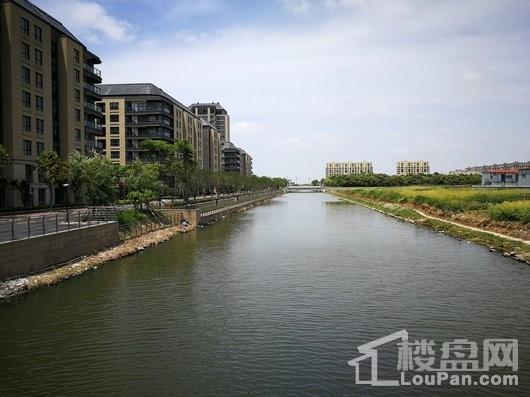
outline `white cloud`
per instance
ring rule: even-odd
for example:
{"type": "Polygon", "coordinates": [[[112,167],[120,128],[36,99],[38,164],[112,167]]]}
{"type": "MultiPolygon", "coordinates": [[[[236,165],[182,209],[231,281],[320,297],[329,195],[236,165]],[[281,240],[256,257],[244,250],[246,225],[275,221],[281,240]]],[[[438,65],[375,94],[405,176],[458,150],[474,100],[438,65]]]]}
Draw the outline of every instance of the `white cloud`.
{"type": "MultiPolygon", "coordinates": [[[[335,1],[333,7],[349,7],[350,13],[332,12],[320,22],[304,25],[294,24],[280,28],[235,26],[223,31],[184,34],[144,47],[133,46],[105,58],[102,67],[105,82],[151,81],[185,103],[201,101],[220,101],[230,114],[232,122],[232,141],[252,154],[257,174],[321,177],[323,163],[331,159],[372,160],[377,171],[394,172],[394,162],[405,157],[430,159],[433,170],[454,168],[483,162],[522,159],[530,153],[530,143],[527,137],[530,120],[528,109],[530,101],[530,57],[524,35],[503,22],[511,16],[509,5],[492,2],[442,2],[426,5],[422,2],[402,1],[391,2],[335,1]],[[493,141],[501,130],[506,139],[491,145],[479,143],[493,141]],[[455,142],[463,143],[455,150],[455,142]]],[[[322,1],[319,7],[332,7],[322,1]]]]}
{"type": "Polygon", "coordinates": [[[125,21],[120,20],[110,15],[104,7],[98,2],[86,0],[43,0],[41,3],[42,8],[59,20],[64,23],[67,28],[76,34],[81,34],[88,41],[94,43],[101,43],[110,40],[117,42],[125,42],[133,38],[131,31],[131,26],[125,21]]]}

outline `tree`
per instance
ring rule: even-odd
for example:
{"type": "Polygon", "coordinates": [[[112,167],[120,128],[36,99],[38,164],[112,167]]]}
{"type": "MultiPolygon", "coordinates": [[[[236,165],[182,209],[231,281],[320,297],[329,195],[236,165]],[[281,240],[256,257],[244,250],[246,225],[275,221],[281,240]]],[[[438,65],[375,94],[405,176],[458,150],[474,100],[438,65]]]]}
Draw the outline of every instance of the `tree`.
{"type": "Polygon", "coordinates": [[[317,186],[321,183],[316,179],[315,179],[311,181],[311,185],[316,186],[317,186]]]}
{"type": "Polygon", "coordinates": [[[65,165],[58,155],[55,151],[44,151],[37,157],[37,166],[39,174],[42,179],[48,186],[50,194],[50,208],[53,207],[54,200],[53,190],[61,180],[65,178],[65,165]]]}
{"type": "Polygon", "coordinates": [[[5,167],[9,164],[9,157],[8,153],[6,149],[3,145],[0,145],[0,172],[2,172],[5,167]]]}
{"type": "Polygon", "coordinates": [[[68,178],[70,187],[74,194],[76,201],[88,203],[90,205],[107,205],[113,203],[116,199],[118,175],[118,167],[107,158],[98,154],[90,156],[86,156],[79,154],[74,154],[69,157],[68,178]]]}
{"type": "Polygon", "coordinates": [[[135,161],[125,167],[124,174],[124,180],[127,191],[127,198],[136,206],[142,207],[144,203],[148,208],[150,203],[160,194],[164,184],[159,180],[160,176],[160,168],[158,164],[135,161]]]}
{"type": "Polygon", "coordinates": [[[7,151],[3,145],[0,145],[0,205],[2,205],[4,201],[3,202],[5,192],[6,180],[6,179],[3,175],[3,171],[5,167],[9,164],[9,156],[7,151]]]}

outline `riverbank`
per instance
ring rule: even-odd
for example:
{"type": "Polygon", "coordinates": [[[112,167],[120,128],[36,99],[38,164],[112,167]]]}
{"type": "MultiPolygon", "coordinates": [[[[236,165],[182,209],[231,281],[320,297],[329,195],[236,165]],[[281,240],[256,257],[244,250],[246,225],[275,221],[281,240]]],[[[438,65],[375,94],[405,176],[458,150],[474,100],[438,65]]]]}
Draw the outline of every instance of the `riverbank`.
{"type": "MultiPolygon", "coordinates": [[[[0,302],[35,290],[41,288],[54,285],[66,280],[76,277],[90,270],[95,270],[100,266],[109,262],[143,251],[147,248],[169,240],[179,234],[189,232],[196,229],[196,225],[192,224],[188,226],[179,225],[158,230],[126,241],[114,247],[69,263],[60,265],[53,269],[34,275],[19,278],[3,282],[0,282],[0,302]]],[[[245,211],[277,196],[273,196],[266,198],[262,198],[230,207],[230,211],[224,212],[214,219],[212,217],[212,222],[225,218],[230,213],[235,213],[245,211]]]]}
{"type": "Polygon", "coordinates": [[[449,219],[441,219],[437,217],[431,216],[421,211],[402,204],[391,203],[355,195],[348,191],[331,191],[329,192],[346,201],[366,207],[407,222],[415,224],[429,227],[441,233],[444,233],[457,238],[473,242],[487,247],[493,252],[498,252],[506,257],[510,257],[523,263],[530,264],[530,245],[525,240],[495,232],[457,223],[449,219]]]}

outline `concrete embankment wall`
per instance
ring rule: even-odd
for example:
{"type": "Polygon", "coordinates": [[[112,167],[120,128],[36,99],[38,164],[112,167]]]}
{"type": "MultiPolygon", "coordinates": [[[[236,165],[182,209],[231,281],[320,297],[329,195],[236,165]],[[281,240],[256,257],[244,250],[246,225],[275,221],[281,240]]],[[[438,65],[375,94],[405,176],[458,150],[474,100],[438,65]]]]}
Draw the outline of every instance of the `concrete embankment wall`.
{"type": "Polygon", "coordinates": [[[74,259],[82,256],[91,254],[101,250],[118,244],[118,224],[112,221],[111,223],[95,225],[79,229],[71,230],[4,243],[0,243],[0,280],[23,276],[32,273],[38,272],[48,268],[74,259]]]}
{"type": "Polygon", "coordinates": [[[243,208],[257,204],[263,201],[269,200],[281,194],[276,192],[274,193],[266,193],[242,196],[238,198],[234,197],[206,202],[196,208],[190,209],[169,209],[171,208],[159,210],[170,217],[174,217],[177,219],[184,219],[191,223],[191,227],[196,227],[200,224],[206,224],[227,215],[238,211],[243,208]]]}

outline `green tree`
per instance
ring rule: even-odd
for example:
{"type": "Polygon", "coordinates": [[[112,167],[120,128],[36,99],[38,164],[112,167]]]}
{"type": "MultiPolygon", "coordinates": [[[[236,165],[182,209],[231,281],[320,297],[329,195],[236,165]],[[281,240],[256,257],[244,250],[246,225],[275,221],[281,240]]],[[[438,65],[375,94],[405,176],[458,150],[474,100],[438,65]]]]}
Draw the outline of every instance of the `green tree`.
{"type": "Polygon", "coordinates": [[[316,179],[315,179],[311,181],[311,185],[316,186],[317,186],[321,183],[316,179]]]}
{"type": "Polygon", "coordinates": [[[50,208],[52,208],[55,200],[53,192],[58,183],[65,178],[65,165],[58,155],[55,151],[44,151],[37,157],[37,166],[40,177],[48,186],[50,194],[50,208]]]}
{"type": "Polygon", "coordinates": [[[90,156],[86,156],[79,154],[75,154],[69,157],[68,178],[69,184],[77,200],[90,205],[107,205],[113,203],[116,199],[118,175],[118,167],[114,164],[106,157],[97,154],[90,156]]]}
{"type": "Polygon", "coordinates": [[[127,191],[127,197],[135,206],[141,206],[144,204],[149,207],[150,202],[160,195],[163,185],[159,178],[160,178],[160,168],[158,164],[150,163],[143,163],[139,161],[135,161],[125,167],[124,174],[124,180],[127,191]]]}

